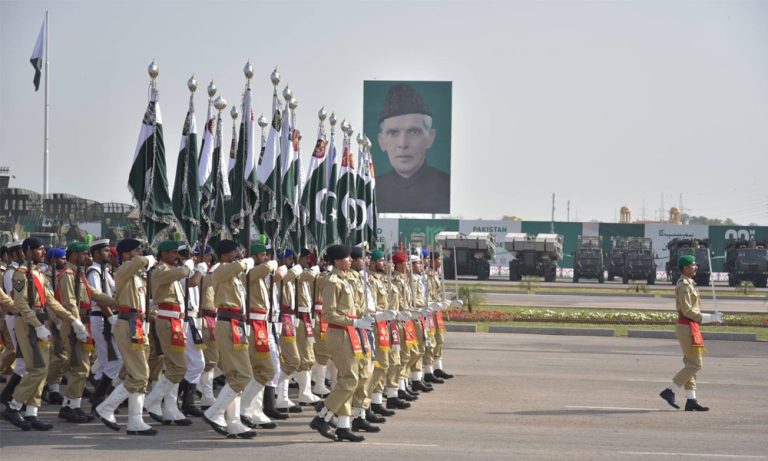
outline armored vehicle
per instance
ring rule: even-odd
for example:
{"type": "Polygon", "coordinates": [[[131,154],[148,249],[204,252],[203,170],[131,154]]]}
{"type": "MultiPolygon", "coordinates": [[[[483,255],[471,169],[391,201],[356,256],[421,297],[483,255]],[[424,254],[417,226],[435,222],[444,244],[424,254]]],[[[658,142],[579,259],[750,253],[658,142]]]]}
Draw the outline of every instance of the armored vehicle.
{"type": "Polygon", "coordinates": [[[668,242],[667,247],[669,251],[669,259],[666,264],[665,268],[668,280],[675,286],[681,275],[677,262],[680,256],[687,255],[692,255],[696,257],[697,271],[696,275],[694,279],[696,285],[704,286],[709,285],[710,281],[711,270],[709,264],[711,253],[710,255],[709,239],[683,238],[674,238],[668,242]]]}
{"type": "Polygon", "coordinates": [[[437,244],[442,248],[445,279],[455,279],[457,275],[477,276],[477,280],[487,280],[490,276],[490,262],[495,256],[496,245],[494,235],[487,232],[475,232],[465,235],[459,232],[440,232],[435,237],[437,244]]]}
{"type": "Polygon", "coordinates": [[[599,283],[604,283],[605,279],[602,246],[602,238],[599,236],[580,236],[578,238],[577,249],[572,253],[573,259],[573,282],[578,283],[581,278],[597,279],[599,283]]]}
{"type": "Polygon", "coordinates": [[[645,280],[650,285],[655,284],[657,267],[652,246],[652,240],[649,238],[635,237],[628,237],[625,255],[625,262],[622,277],[622,281],[625,285],[631,280],[645,280]]]}
{"type": "Polygon", "coordinates": [[[615,277],[623,275],[626,258],[627,241],[627,237],[616,237],[612,243],[612,247],[607,256],[607,263],[608,281],[614,281],[615,277]]]}
{"type": "Polygon", "coordinates": [[[723,271],[728,273],[728,280],[729,286],[737,286],[743,281],[751,281],[756,287],[766,287],[768,279],[768,251],[765,241],[747,240],[741,239],[732,241],[726,246],[725,262],[723,266],[723,271]]]}
{"type": "Polygon", "coordinates": [[[543,233],[535,235],[523,233],[508,233],[505,237],[504,247],[515,257],[509,264],[509,277],[511,281],[519,281],[524,275],[537,276],[543,276],[545,282],[555,282],[558,264],[563,258],[563,236],[558,234],[547,234],[543,233]]]}

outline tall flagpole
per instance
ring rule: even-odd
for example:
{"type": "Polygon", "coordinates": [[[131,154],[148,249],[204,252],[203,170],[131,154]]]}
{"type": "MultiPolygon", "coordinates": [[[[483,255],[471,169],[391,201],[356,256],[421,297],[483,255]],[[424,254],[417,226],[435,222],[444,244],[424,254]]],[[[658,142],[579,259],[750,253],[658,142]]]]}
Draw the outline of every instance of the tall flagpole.
{"type": "Polygon", "coordinates": [[[42,204],[44,212],[44,203],[48,193],[48,161],[49,151],[48,144],[49,140],[48,129],[48,117],[49,105],[48,101],[49,89],[49,58],[48,29],[49,15],[47,10],[45,16],[45,52],[45,63],[44,76],[45,80],[44,101],[44,178],[42,204]]]}

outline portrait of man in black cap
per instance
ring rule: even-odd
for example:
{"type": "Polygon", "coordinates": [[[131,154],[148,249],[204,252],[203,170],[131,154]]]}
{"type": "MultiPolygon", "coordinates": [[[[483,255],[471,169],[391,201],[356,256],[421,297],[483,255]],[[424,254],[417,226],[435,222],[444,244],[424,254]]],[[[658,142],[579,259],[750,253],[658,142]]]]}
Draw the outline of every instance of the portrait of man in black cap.
{"type": "Polygon", "coordinates": [[[431,165],[438,161],[446,162],[450,169],[450,133],[442,134],[449,139],[442,149],[433,149],[439,136],[433,120],[434,114],[419,92],[410,84],[399,82],[388,82],[392,84],[388,89],[378,116],[378,130],[374,143],[385,154],[392,171],[376,176],[376,192],[378,211],[385,213],[450,213],[450,175],[431,165]]]}

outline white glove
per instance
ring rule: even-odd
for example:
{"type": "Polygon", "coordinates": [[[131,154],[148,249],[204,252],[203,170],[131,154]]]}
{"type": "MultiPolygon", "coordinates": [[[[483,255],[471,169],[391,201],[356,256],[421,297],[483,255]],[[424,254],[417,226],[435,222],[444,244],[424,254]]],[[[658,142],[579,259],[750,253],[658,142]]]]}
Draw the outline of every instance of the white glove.
{"type": "Polygon", "coordinates": [[[279,267],[278,267],[275,272],[274,279],[276,281],[280,281],[287,275],[288,271],[287,267],[284,265],[279,267]]]}
{"type": "Polygon", "coordinates": [[[86,342],[88,338],[88,333],[82,322],[78,318],[71,322],[71,326],[78,340],[82,342],[86,342]]]}
{"type": "Polygon", "coordinates": [[[456,300],[451,301],[450,306],[451,307],[455,309],[461,309],[463,306],[463,301],[458,299],[456,300]]]}
{"type": "Polygon", "coordinates": [[[397,319],[401,321],[405,321],[410,320],[411,316],[409,312],[405,311],[400,311],[397,316],[397,319]]]}
{"type": "Polygon", "coordinates": [[[241,260],[243,262],[247,265],[246,266],[245,272],[247,272],[254,268],[255,264],[252,258],[248,257],[241,260]]]}
{"type": "Polygon", "coordinates": [[[290,269],[295,272],[297,276],[301,274],[303,272],[303,268],[301,265],[297,264],[296,264],[290,269]]]}
{"type": "Polygon", "coordinates": [[[204,275],[208,272],[208,267],[206,263],[203,262],[198,264],[197,265],[195,268],[195,272],[198,272],[204,275]]]}
{"type": "Polygon", "coordinates": [[[270,269],[270,272],[273,272],[277,270],[278,266],[278,265],[277,261],[273,260],[271,260],[266,263],[268,268],[270,269]]]}
{"type": "Polygon", "coordinates": [[[317,265],[310,267],[310,269],[311,273],[315,276],[319,275],[320,273],[320,267],[317,265]]]}
{"type": "Polygon", "coordinates": [[[723,315],[722,312],[717,312],[712,314],[702,313],[702,322],[703,324],[714,323],[722,323],[723,319],[723,315]]]}
{"type": "Polygon", "coordinates": [[[396,320],[395,319],[397,315],[394,311],[388,310],[384,310],[386,311],[380,311],[375,314],[376,322],[396,320]]]}
{"type": "Polygon", "coordinates": [[[118,320],[118,315],[113,315],[109,317],[108,320],[111,326],[115,326],[118,320]]]}
{"type": "Polygon", "coordinates": [[[183,266],[187,267],[189,269],[190,273],[194,272],[195,268],[194,263],[190,258],[183,263],[183,266]]]}
{"type": "Polygon", "coordinates": [[[451,304],[450,302],[446,300],[447,301],[441,301],[439,304],[440,307],[439,308],[440,310],[444,310],[448,308],[451,304]]]}
{"type": "Polygon", "coordinates": [[[362,317],[364,318],[355,319],[353,322],[353,327],[368,330],[372,330],[372,326],[374,322],[374,319],[369,317],[362,317]]]}
{"type": "Polygon", "coordinates": [[[147,270],[153,267],[156,263],[157,262],[154,256],[150,255],[146,256],[146,257],[148,261],[147,268],[146,267],[147,270]]]}
{"type": "Polygon", "coordinates": [[[42,325],[34,329],[36,333],[38,339],[46,341],[48,341],[51,335],[50,331],[44,326],[46,325],[42,325]]]}

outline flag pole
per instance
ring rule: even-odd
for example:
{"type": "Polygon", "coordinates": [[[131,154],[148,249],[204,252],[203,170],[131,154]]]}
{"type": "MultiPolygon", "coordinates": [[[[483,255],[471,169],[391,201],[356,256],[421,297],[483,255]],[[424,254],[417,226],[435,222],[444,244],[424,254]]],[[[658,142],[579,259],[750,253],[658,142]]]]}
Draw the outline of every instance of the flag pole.
{"type": "MultiPolygon", "coordinates": [[[[253,133],[248,127],[251,127],[252,113],[245,113],[245,104],[243,104],[243,124],[244,130],[247,134],[244,140],[246,144],[243,147],[243,159],[242,166],[243,170],[241,191],[246,207],[246,211],[244,231],[246,232],[246,256],[251,257],[251,221],[253,217],[253,212],[252,205],[246,193],[246,189],[245,185],[247,181],[245,175],[247,156],[247,151],[249,143],[253,143],[252,139],[253,133]]],[[[247,92],[250,88],[251,80],[254,74],[252,65],[249,60],[243,68],[244,75],[246,78],[246,90],[244,94],[244,99],[246,94],[251,97],[247,92]]],[[[252,111],[251,107],[247,108],[252,111]]]]}
{"type": "Polygon", "coordinates": [[[45,17],[45,52],[45,63],[44,76],[45,80],[44,99],[44,151],[43,196],[41,202],[44,211],[45,210],[44,205],[48,192],[48,171],[49,149],[48,145],[49,141],[49,131],[48,127],[49,113],[49,47],[48,38],[49,12],[46,10],[45,17]]]}

